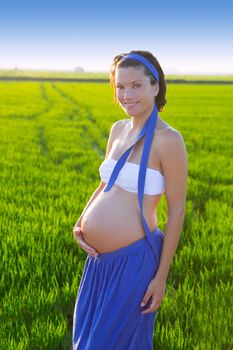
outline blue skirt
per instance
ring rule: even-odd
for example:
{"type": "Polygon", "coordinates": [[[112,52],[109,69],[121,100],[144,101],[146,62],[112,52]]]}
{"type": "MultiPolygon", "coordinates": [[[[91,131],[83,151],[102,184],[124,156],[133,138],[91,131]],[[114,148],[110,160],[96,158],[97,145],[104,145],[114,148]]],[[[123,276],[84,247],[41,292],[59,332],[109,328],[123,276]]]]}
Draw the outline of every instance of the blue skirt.
{"type": "Polygon", "coordinates": [[[86,259],[84,269],[78,291],[74,310],[73,321],[73,331],[72,340],[73,350],[153,350],[153,333],[156,311],[148,314],[142,314],[140,313],[150,305],[151,298],[144,307],[140,306],[144,295],[151,280],[155,276],[159,263],[164,234],[158,227],[151,233],[156,243],[157,251],[154,252],[148,242],[146,236],[128,245],[111,252],[100,253],[96,258],[88,254],[86,259]]]}

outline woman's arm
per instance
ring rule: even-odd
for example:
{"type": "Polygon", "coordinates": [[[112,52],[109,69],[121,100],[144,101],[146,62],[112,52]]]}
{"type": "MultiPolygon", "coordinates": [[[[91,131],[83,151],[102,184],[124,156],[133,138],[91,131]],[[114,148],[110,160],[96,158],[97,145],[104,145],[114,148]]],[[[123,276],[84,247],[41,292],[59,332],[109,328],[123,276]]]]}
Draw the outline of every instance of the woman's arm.
{"type": "Polygon", "coordinates": [[[168,217],[164,234],[163,246],[162,248],[159,266],[155,276],[150,283],[142,301],[146,304],[151,296],[152,298],[152,302],[149,308],[142,312],[143,314],[155,311],[160,305],[165,293],[166,282],[172,260],[178,244],[184,220],[185,212],[186,192],[186,188],[188,169],[188,164],[186,148],[182,135],[177,130],[169,130],[167,135],[161,142],[161,146],[159,149],[162,167],[165,179],[165,190],[168,212],[168,217]]]}
{"type": "Polygon", "coordinates": [[[167,204],[167,208],[168,216],[164,234],[164,238],[159,267],[157,271],[156,277],[161,279],[166,280],[168,275],[170,266],[176,249],[178,244],[184,220],[185,214],[186,190],[187,185],[188,165],[187,153],[184,141],[182,135],[177,131],[169,131],[170,135],[163,141],[164,143],[160,150],[162,167],[165,179],[165,193],[167,204]]]}

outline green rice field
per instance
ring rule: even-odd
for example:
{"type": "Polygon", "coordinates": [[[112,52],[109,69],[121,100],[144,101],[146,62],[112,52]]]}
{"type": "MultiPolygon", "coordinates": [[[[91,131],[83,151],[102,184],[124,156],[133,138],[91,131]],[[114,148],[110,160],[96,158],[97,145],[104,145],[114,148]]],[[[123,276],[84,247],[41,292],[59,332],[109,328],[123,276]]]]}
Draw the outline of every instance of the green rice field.
{"type": "MultiPolygon", "coordinates": [[[[113,93],[109,83],[47,82],[30,82],[0,81],[0,212],[1,216],[0,225],[0,350],[71,350],[73,314],[78,287],[87,254],[78,246],[73,234],[73,227],[90,197],[100,182],[98,169],[104,157],[108,135],[113,122],[127,117],[121,109],[113,103],[113,93]]],[[[233,349],[232,297],[233,293],[232,281],[233,251],[232,247],[233,157],[233,85],[167,84],[167,98],[168,102],[160,117],[183,134],[188,154],[189,169],[185,220],[179,244],[168,277],[166,295],[157,313],[154,331],[154,349],[159,350],[224,350],[233,349]]],[[[166,201],[163,195],[158,207],[158,225],[163,231],[166,223],[166,201]]]]}

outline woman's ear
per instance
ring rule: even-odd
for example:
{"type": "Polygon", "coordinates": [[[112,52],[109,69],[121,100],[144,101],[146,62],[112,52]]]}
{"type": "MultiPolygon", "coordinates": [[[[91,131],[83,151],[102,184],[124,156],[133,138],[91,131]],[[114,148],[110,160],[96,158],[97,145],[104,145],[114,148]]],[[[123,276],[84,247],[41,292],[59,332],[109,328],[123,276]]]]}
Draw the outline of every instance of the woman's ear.
{"type": "Polygon", "coordinates": [[[159,91],[159,85],[157,81],[155,85],[153,85],[154,89],[154,96],[156,97],[158,95],[159,91]]]}

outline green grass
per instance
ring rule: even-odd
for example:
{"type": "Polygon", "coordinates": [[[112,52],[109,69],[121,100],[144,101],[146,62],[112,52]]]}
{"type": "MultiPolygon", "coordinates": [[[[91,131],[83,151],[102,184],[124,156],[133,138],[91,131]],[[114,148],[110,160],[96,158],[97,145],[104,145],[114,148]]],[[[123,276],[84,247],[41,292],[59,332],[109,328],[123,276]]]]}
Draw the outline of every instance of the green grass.
{"type": "MultiPolygon", "coordinates": [[[[99,183],[98,167],[103,159],[109,130],[113,122],[126,117],[120,108],[112,104],[112,92],[108,84],[81,83],[0,82],[0,89],[0,152],[1,199],[0,244],[1,263],[0,268],[0,349],[6,350],[49,350],[70,349],[71,344],[72,320],[76,296],[86,255],[78,246],[73,236],[72,228],[91,195],[99,183]]],[[[185,222],[178,248],[169,274],[166,295],[157,315],[154,332],[154,343],[156,350],[191,349],[231,349],[233,345],[231,316],[232,310],[232,209],[233,187],[232,181],[233,151],[232,136],[233,86],[168,84],[168,103],[160,117],[181,132],[185,140],[188,153],[189,170],[185,222]]],[[[166,203],[164,195],[158,207],[159,226],[163,231],[166,221],[166,203]]]]}

